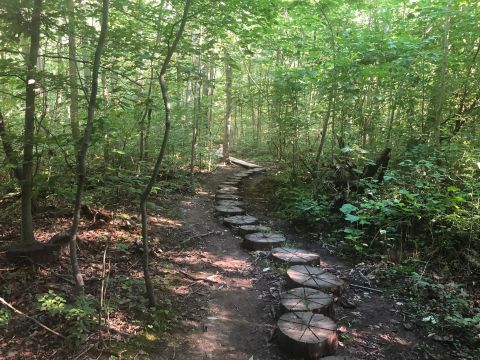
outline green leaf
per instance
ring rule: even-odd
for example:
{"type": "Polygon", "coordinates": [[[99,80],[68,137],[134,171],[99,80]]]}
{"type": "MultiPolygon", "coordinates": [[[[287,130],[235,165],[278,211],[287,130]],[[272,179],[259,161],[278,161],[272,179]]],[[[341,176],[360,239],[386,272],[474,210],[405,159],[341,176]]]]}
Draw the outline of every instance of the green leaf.
{"type": "Polygon", "coordinates": [[[355,206],[351,204],[347,203],[348,204],[344,204],[340,209],[341,212],[345,214],[349,214],[354,211],[358,210],[358,207],[355,206]]]}

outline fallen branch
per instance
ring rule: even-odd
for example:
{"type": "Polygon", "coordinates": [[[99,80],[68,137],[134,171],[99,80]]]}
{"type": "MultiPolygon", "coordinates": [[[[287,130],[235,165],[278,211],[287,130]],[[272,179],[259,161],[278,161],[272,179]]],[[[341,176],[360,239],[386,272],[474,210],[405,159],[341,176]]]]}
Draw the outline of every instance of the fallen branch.
{"type": "Polygon", "coordinates": [[[353,288],[357,288],[360,289],[374,292],[379,293],[383,293],[383,290],[380,290],[369,287],[364,286],[350,283],[349,286],[353,288]]]}
{"type": "Polygon", "coordinates": [[[197,278],[181,270],[178,270],[176,271],[183,275],[189,279],[193,281],[203,281],[215,284],[217,284],[220,282],[206,278],[197,278]]]}
{"type": "Polygon", "coordinates": [[[61,337],[62,339],[66,339],[66,337],[54,330],[48,327],[40,322],[34,318],[28,315],[17,309],[12,305],[6,301],[5,302],[4,298],[0,297],[0,303],[1,303],[9,308],[16,313],[21,315],[32,321],[46,330],[52,333],[57,336],[61,337]]]}

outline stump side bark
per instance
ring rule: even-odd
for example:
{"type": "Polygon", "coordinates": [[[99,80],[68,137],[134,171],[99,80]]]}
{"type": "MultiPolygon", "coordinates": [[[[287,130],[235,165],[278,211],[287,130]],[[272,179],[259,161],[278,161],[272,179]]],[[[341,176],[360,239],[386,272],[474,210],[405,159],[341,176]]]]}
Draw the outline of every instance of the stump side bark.
{"type": "Polygon", "coordinates": [[[311,265],[319,262],[319,255],[316,253],[301,249],[292,248],[286,247],[276,248],[272,249],[271,256],[274,261],[291,263],[289,264],[293,265],[311,265]]]}
{"type": "Polygon", "coordinates": [[[248,234],[262,232],[270,232],[271,230],[271,228],[267,226],[261,225],[245,225],[238,227],[238,233],[242,236],[244,236],[248,234]]]}
{"type": "Polygon", "coordinates": [[[302,287],[292,289],[282,294],[280,301],[281,313],[290,312],[302,312],[309,311],[315,313],[320,313],[334,319],[335,312],[334,311],[334,301],[333,296],[330,295],[315,289],[302,287]]]}
{"type": "Polygon", "coordinates": [[[345,290],[345,283],[335,275],[330,273],[323,269],[305,265],[294,265],[287,270],[287,273],[290,287],[308,287],[339,295],[345,290]]]}
{"type": "Polygon", "coordinates": [[[333,354],[338,346],[338,340],[336,331],[337,327],[334,321],[327,317],[321,314],[315,314],[311,312],[293,312],[282,315],[278,321],[278,330],[277,343],[282,349],[295,357],[302,357],[309,360],[316,360],[329,355],[333,354]]]}
{"type": "Polygon", "coordinates": [[[236,215],[238,216],[233,216],[227,217],[223,219],[224,224],[228,226],[235,226],[250,225],[255,224],[257,223],[257,219],[255,217],[247,215],[236,215]]]}
{"type": "Polygon", "coordinates": [[[220,214],[228,216],[241,215],[245,214],[245,210],[239,207],[235,206],[229,206],[217,205],[219,206],[215,206],[215,211],[220,214]]]}
{"type": "Polygon", "coordinates": [[[286,239],[285,236],[279,233],[252,233],[244,236],[244,240],[243,244],[247,249],[252,250],[268,250],[276,246],[278,246],[284,243],[286,239]]]}

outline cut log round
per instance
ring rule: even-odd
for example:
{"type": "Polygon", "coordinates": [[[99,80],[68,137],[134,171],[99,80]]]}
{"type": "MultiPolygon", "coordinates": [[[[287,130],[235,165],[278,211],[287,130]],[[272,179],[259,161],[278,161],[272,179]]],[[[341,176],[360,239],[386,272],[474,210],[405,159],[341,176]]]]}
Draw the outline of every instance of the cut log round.
{"type": "Polygon", "coordinates": [[[278,344],[282,349],[295,357],[299,357],[310,360],[316,360],[334,353],[338,345],[337,334],[336,332],[337,326],[333,320],[321,314],[315,314],[311,312],[293,312],[282,315],[278,321],[278,333],[277,339],[278,344]]]}
{"type": "Polygon", "coordinates": [[[220,195],[225,194],[238,194],[238,188],[232,187],[228,187],[230,188],[223,187],[225,188],[221,188],[216,191],[216,194],[220,195]]]}
{"type": "Polygon", "coordinates": [[[244,204],[244,202],[243,201],[233,200],[218,200],[216,203],[217,205],[222,206],[243,206],[244,204]]]}
{"type": "Polygon", "coordinates": [[[218,186],[218,189],[221,190],[229,191],[233,192],[237,192],[239,189],[239,188],[234,186],[228,185],[222,185],[222,184],[218,186]]]}
{"type": "Polygon", "coordinates": [[[219,188],[229,186],[233,186],[238,187],[240,181],[232,180],[227,180],[229,181],[225,181],[219,185],[219,188]]]}
{"type": "Polygon", "coordinates": [[[245,225],[238,227],[238,233],[242,236],[244,236],[248,234],[262,232],[270,232],[271,230],[271,228],[267,226],[261,225],[245,225]]]}
{"type": "Polygon", "coordinates": [[[215,211],[220,214],[226,216],[242,215],[245,214],[245,210],[239,207],[235,206],[228,206],[218,205],[220,206],[215,206],[215,211]]]}
{"type": "Polygon", "coordinates": [[[252,250],[268,250],[276,246],[282,245],[286,241],[285,236],[279,233],[263,232],[253,233],[245,235],[243,244],[247,249],[252,250]]]}
{"type": "Polygon", "coordinates": [[[224,193],[219,194],[217,193],[215,197],[216,197],[217,200],[238,200],[242,198],[239,195],[235,194],[222,194],[224,193]]]}
{"type": "Polygon", "coordinates": [[[319,262],[319,255],[315,253],[306,250],[286,247],[276,248],[272,249],[271,256],[274,261],[282,262],[286,262],[292,265],[309,265],[314,264],[319,262]]]}
{"type": "Polygon", "coordinates": [[[334,317],[334,301],[333,296],[312,288],[301,287],[292,289],[282,294],[281,297],[280,304],[282,313],[289,312],[299,312],[310,311],[314,313],[320,313],[332,318],[334,317]]]}
{"type": "Polygon", "coordinates": [[[239,215],[235,216],[231,216],[223,219],[224,224],[228,225],[229,226],[238,226],[255,224],[257,223],[257,219],[255,217],[246,215],[239,215]]]}
{"type": "Polygon", "coordinates": [[[287,274],[289,279],[289,283],[290,287],[307,287],[317,289],[326,292],[330,292],[336,294],[341,294],[345,288],[345,283],[336,276],[323,269],[305,265],[294,265],[287,270],[287,274]]]}

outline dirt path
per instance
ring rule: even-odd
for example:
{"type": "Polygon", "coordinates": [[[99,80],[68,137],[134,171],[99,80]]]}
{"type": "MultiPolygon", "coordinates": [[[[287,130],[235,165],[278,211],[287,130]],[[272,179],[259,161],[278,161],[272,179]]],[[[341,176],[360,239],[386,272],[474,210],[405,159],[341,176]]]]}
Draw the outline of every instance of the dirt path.
{"type": "MultiPolygon", "coordinates": [[[[157,349],[154,359],[197,359],[273,360],[290,359],[282,354],[274,343],[269,342],[275,327],[275,309],[278,302],[278,295],[284,286],[284,275],[279,271],[273,271],[267,259],[257,259],[239,246],[242,240],[231,233],[213,213],[215,189],[229,175],[240,170],[236,167],[220,168],[216,173],[201,178],[201,188],[196,195],[184,199],[180,205],[181,226],[192,235],[190,245],[183,250],[173,249],[163,255],[186,280],[174,288],[183,312],[179,318],[184,332],[176,334],[163,349],[157,349]]],[[[357,356],[362,359],[452,359],[445,347],[424,337],[419,330],[411,329],[401,300],[387,294],[348,289],[344,299],[356,305],[352,308],[336,307],[336,317],[340,332],[340,345],[337,354],[357,356]]],[[[267,210],[262,205],[262,194],[257,191],[257,185],[262,176],[255,176],[242,184],[247,213],[258,217],[261,223],[270,225],[286,234],[289,241],[297,246],[321,253],[321,265],[351,283],[358,274],[356,270],[342,263],[321,246],[320,242],[310,242],[304,237],[292,232],[282,222],[266,217],[267,210]]]]}
{"type": "MultiPolygon", "coordinates": [[[[207,279],[207,281],[194,281],[186,290],[185,301],[192,303],[186,307],[193,311],[182,320],[183,326],[190,329],[189,333],[176,336],[158,356],[167,359],[243,359],[247,360],[286,359],[279,352],[275,345],[268,343],[275,325],[270,310],[272,300],[267,297],[270,287],[276,288],[277,277],[273,274],[263,273],[261,267],[255,264],[255,259],[240,247],[241,239],[233,235],[213,214],[215,192],[217,185],[229,175],[240,169],[235,167],[219,169],[216,174],[207,176],[202,181],[202,189],[195,195],[181,202],[181,217],[184,228],[199,236],[195,241],[195,245],[180,252],[173,252],[167,255],[170,261],[184,273],[188,278],[207,279]]],[[[180,286],[177,290],[181,292],[180,286]]]]}

